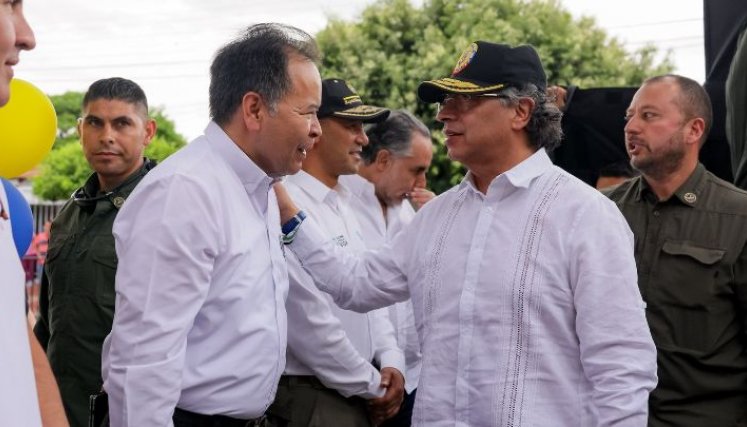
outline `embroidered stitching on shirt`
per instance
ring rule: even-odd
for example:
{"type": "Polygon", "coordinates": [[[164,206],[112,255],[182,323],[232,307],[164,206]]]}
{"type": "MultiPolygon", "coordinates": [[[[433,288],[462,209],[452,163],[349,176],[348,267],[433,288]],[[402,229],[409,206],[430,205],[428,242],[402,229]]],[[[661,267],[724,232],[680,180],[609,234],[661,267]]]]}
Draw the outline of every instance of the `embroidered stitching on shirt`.
{"type": "MultiPolygon", "coordinates": [[[[426,278],[424,282],[426,285],[426,290],[423,294],[424,301],[423,320],[424,330],[421,353],[421,366],[425,367],[429,366],[427,361],[429,337],[433,325],[431,321],[431,316],[438,304],[438,296],[441,286],[440,273],[441,261],[445,245],[446,239],[465,200],[467,192],[466,189],[462,189],[457,195],[448,214],[439,228],[441,232],[437,238],[431,255],[428,259],[426,270],[426,278]]],[[[414,407],[413,419],[421,420],[425,417],[420,406],[414,407]]],[[[419,387],[423,387],[427,380],[425,375],[421,375],[419,387]]]]}
{"type": "Polygon", "coordinates": [[[529,346],[531,326],[531,319],[539,313],[540,306],[530,307],[533,300],[536,270],[533,266],[538,254],[543,229],[544,219],[547,215],[553,202],[558,198],[560,185],[566,181],[567,177],[558,174],[554,174],[548,177],[543,189],[527,217],[523,234],[523,238],[519,250],[519,256],[513,281],[514,305],[514,313],[512,321],[511,344],[509,348],[513,349],[513,355],[509,354],[507,358],[503,402],[498,418],[504,421],[499,424],[509,427],[520,427],[526,388],[524,383],[531,362],[526,351],[529,346]]]}

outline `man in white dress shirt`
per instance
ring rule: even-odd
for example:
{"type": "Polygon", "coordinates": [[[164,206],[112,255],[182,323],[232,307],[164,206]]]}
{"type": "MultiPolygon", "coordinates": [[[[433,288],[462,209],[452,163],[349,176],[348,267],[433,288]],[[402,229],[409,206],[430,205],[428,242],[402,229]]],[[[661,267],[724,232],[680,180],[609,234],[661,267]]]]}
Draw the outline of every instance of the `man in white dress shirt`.
{"type": "MultiPolygon", "coordinates": [[[[33,337],[25,312],[25,275],[12,236],[12,215],[4,188],[0,183],[0,325],[0,412],[0,424],[4,426],[25,427],[37,427],[42,425],[50,427],[67,427],[67,422],[56,383],[43,349],[33,337]]],[[[36,45],[34,34],[24,15],[22,1],[4,2],[0,10],[0,104],[0,109],[10,100],[10,82],[13,76],[13,66],[19,62],[20,51],[33,49],[36,45]]],[[[4,122],[2,126],[15,125],[4,122]]]]}
{"type": "MultiPolygon", "coordinates": [[[[321,426],[367,427],[395,414],[403,398],[405,362],[386,310],[358,313],[338,308],[329,296],[318,290],[293,255],[288,255],[290,287],[287,303],[288,319],[288,346],[286,366],[271,413],[289,421],[290,427],[321,426]],[[371,362],[381,367],[381,372],[371,362]]],[[[389,110],[364,104],[360,97],[342,79],[324,79],[322,83],[322,102],[318,113],[322,134],[304,160],[302,171],[286,180],[289,190],[308,213],[313,215],[328,239],[346,250],[358,252],[365,250],[360,227],[350,206],[352,196],[349,189],[339,182],[340,175],[355,174],[361,162],[361,151],[368,141],[362,125],[387,119],[389,110]]]]}
{"type": "Polygon", "coordinates": [[[257,24],[219,50],[211,65],[210,108],[212,120],[202,135],[154,169],[132,193],[116,218],[113,230],[119,262],[115,283],[117,295],[113,328],[103,347],[103,385],[109,396],[111,427],[176,426],[264,426],[264,413],[272,401],[285,364],[288,278],[283,252],[277,203],[271,185],[273,178],[298,172],[307,151],[321,132],[316,115],[321,100],[321,80],[316,65],[318,51],[314,40],[300,29],[276,24],[257,24]]]}
{"type": "MultiPolygon", "coordinates": [[[[363,162],[357,174],[340,176],[340,182],[350,189],[354,196],[352,206],[354,214],[359,222],[367,248],[376,248],[391,240],[413,219],[415,212],[413,205],[419,208],[426,202],[434,197],[433,193],[426,189],[426,173],[430,166],[433,155],[433,147],[429,130],[420,120],[405,110],[395,110],[383,121],[368,127],[366,132],[369,142],[362,150],[363,162]]],[[[396,416],[386,421],[382,427],[406,427],[411,425],[412,410],[421,368],[421,355],[411,300],[393,304],[388,308],[390,319],[396,330],[398,346],[404,350],[406,366],[405,377],[406,381],[404,402],[396,416]]]]}
{"type": "MultiPolygon", "coordinates": [[[[423,363],[412,423],[419,426],[518,426],[527,427],[646,426],[649,395],[656,383],[656,353],[645,318],[643,303],[637,287],[632,234],[620,212],[602,194],[553,165],[546,153],[561,141],[560,110],[546,99],[546,76],[536,51],[530,46],[511,46],[479,41],[466,48],[450,77],[421,83],[418,93],[422,101],[439,103],[438,120],[443,122],[449,156],[470,169],[463,182],[425,205],[407,228],[381,250],[353,257],[324,241],[313,220],[301,225],[290,247],[306,268],[340,306],[365,311],[411,297],[423,355],[423,363]]],[[[279,188],[282,219],[293,216],[298,210],[279,188]]]]}

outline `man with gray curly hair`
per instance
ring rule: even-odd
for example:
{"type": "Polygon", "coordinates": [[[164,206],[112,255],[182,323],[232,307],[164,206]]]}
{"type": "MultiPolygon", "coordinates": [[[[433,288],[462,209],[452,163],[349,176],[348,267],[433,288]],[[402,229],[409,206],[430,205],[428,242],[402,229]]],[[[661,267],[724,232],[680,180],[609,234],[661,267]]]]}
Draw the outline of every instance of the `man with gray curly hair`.
{"type": "MultiPolygon", "coordinates": [[[[461,183],[425,205],[409,225],[382,249],[350,257],[322,239],[313,220],[300,226],[290,247],[339,306],[365,311],[411,297],[422,351],[422,368],[412,423],[418,426],[646,426],[649,393],[656,383],[656,352],[646,321],[643,302],[637,287],[632,233],[615,205],[597,191],[552,164],[547,153],[561,141],[560,112],[546,97],[546,77],[536,51],[530,46],[512,46],[479,41],[468,46],[449,77],[423,82],[417,91],[422,101],[439,103],[437,119],[443,123],[449,157],[462,163],[470,170],[461,183]]],[[[282,221],[298,213],[291,200],[279,189],[282,221]]]]}

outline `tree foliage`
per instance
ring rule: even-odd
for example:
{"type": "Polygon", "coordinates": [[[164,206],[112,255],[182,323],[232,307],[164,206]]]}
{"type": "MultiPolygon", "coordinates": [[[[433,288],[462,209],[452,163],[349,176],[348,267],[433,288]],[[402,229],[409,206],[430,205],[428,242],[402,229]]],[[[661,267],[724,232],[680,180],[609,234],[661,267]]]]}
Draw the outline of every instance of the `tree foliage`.
{"type": "MultiPolygon", "coordinates": [[[[80,187],[93,172],[85,158],[77,134],[77,120],[80,115],[83,92],[71,92],[58,95],[50,96],[58,117],[58,135],[51,152],[40,165],[40,174],[33,179],[33,193],[44,200],[58,200],[68,198],[76,189],[80,187]]],[[[157,108],[151,110],[151,116],[157,123],[157,134],[145,150],[145,156],[160,162],[186,144],[185,138],[176,131],[173,121],[166,116],[162,110],[157,108]]]]}
{"type": "MultiPolygon", "coordinates": [[[[576,19],[555,0],[425,0],[421,7],[414,6],[407,0],[380,0],[365,9],[359,19],[352,21],[332,19],[316,37],[323,54],[322,76],[343,78],[354,86],[367,102],[394,108],[404,108],[414,112],[433,130],[441,128],[435,121],[435,107],[417,101],[416,88],[421,81],[449,75],[461,52],[474,40],[484,40],[512,44],[530,44],[537,48],[551,84],[572,84],[582,87],[636,86],[647,76],[670,71],[672,67],[668,55],[660,65],[655,62],[656,49],[650,45],[628,53],[617,39],[611,38],[589,17],[576,19]]],[[[438,193],[459,182],[462,175],[461,166],[447,158],[441,132],[434,132],[437,148],[429,175],[429,184],[438,193]]]]}

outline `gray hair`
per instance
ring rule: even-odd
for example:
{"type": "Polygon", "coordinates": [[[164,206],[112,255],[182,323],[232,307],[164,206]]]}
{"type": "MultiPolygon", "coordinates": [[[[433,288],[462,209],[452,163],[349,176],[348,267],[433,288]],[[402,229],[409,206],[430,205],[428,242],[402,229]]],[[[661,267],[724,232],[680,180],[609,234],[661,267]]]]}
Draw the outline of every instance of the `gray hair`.
{"type": "Polygon", "coordinates": [[[510,107],[517,106],[521,98],[529,98],[533,100],[535,105],[528,123],[525,129],[529,136],[529,142],[535,149],[544,148],[549,152],[556,148],[560,143],[563,135],[561,125],[562,113],[555,103],[548,96],[545,91],[540,89],[535,84],[526,84],[521,87],[509,87],[499,92],[503,96],[499,99],[505,106],[510,107]]]}
{"type": "Polygon", "coordinates": [[[292,84],[288,70],[288,63],[290,55],[297,55],[302,58],[318,64],[320,56],[315,40],[304,31],[291,26],[274,23],[264,23],[250,26],[241,36],[222,47],[217,53],[210,68],[211,76],[209,91],[210,115],[217,124],[225,124],[240,105],[245,94],[249,92],[257,92],[268,105],[271,112],[276,111],[277,102],[291,89],[292,84]]]}
{"type": "Polygon", "coordinates": [[[402,157],[411,153],[412,134],[417,132],[430,139],[430,132],[426,125],[409,112],[405,110],[393,110],[385,121],[368,126],[366,132],[369,141],[368,145],[363,147],[361,157],[366,165],[373,163],[378,153],[382,150],[386,150],[396,157],[402,157]]]}

